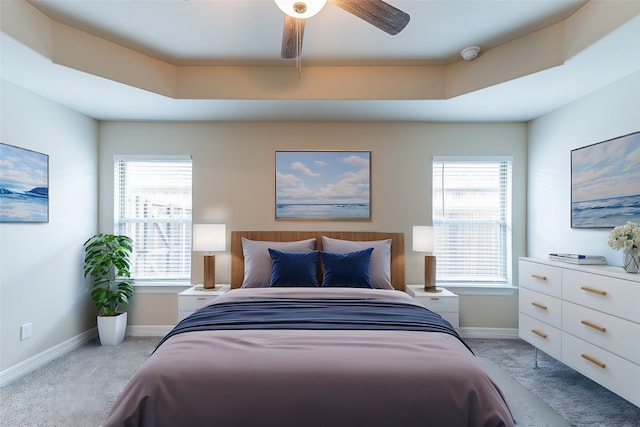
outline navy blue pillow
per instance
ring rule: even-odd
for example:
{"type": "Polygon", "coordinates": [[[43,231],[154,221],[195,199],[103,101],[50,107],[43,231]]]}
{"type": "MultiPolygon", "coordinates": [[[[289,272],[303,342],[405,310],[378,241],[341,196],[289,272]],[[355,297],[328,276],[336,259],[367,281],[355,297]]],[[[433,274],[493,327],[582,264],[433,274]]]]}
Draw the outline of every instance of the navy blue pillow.
{"type": "Polygon", "coordinates": [[[368,248],[360,251],[344,253],[326,252],[321,252],[321,257],[323,269],[323,276],[322,287],[343,287],[366,288],[373,288],[369,272],[370,270],[370,261],[373,248],[368,248]]]}
{"type": "Polygon", "coordinates": [[[318,287],[317,274],[317,267],[319,251],[303,252],[286,252],[268,248],[272,261],[272,273],[270,283],[270,287],[318,287]]]}

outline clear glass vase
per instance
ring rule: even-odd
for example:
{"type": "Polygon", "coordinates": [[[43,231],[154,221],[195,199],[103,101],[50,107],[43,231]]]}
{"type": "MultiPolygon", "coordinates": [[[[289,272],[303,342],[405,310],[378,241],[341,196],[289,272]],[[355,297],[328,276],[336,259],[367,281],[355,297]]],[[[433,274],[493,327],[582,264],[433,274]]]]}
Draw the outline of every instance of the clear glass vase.
{"type": "Polygon", "coordinates": [[[623,266],[626,272],[640,274],[640,249],[625,249],[623,253],[623,266]]]}

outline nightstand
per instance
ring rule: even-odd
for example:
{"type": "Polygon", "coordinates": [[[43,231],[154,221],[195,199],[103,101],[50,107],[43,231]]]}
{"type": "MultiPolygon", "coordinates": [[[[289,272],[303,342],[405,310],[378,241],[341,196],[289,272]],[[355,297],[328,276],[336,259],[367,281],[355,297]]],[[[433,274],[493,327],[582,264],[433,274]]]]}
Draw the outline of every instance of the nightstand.
{"type": "Polygon", "coordinates": [[[210,290],[204,289],[202,285],[196,285],[179,293],[178,296],[178,321],[180,321],[200,308],[218,296],[219,296],[230,290],[230,285],[226,284],[218,285],[213,289],[210,290]]]}
{"type": "Polygon", "coordinates": [[[437,293],[424,292],[424,285],[405,285],[405,292],[414,298],[424,306],[430,310],[437,313],[452,324],[457,331],[459,328],[459,299],[458,295],[444,288],[438,288],[442,291],[437,293]]]}

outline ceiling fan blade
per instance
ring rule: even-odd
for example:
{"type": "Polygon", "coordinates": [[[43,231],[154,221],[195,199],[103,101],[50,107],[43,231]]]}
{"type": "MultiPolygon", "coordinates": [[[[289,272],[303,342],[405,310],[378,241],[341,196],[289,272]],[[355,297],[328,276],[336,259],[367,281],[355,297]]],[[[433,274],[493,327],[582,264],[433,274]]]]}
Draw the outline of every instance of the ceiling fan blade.
{"type": "Polygon", "coordinates": [[[301,53],[303,36],[304,34],[305,19],[294,18],[285,14],[285,19],[284,23],[282,44],[281,57],[285,59],[292,59],[298,57],[301,53]]]}
{"type": "Polygon", "coordinates": [[[384,31],[391,35],[395,35],[404,29],[410,20],[410,15],[381,0],[328,0],[328,1],[384,31]]]}

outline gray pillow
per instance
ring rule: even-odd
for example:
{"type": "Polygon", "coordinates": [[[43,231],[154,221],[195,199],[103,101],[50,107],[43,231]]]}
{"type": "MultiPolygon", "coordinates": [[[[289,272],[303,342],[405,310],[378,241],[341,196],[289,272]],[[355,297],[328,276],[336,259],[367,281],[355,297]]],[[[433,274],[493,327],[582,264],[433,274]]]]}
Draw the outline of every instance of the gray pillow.
{"type": "Polygon", "coordinates": [[[287,252],[307,252],[315,250],[316,238],[306,240],[287,242],[259,241],[250,240],[243,237],[241,240],[243,249],[244,261],[244,278],[242,286],[244,288],[269,287],[272,274],[272,261],[268,250],[269,248],[287,252]]]}
{"type": "Polygon", "coordinates": [[[370,261],[370,269],[369,273],[373,287],[379,289],[394,289],[391,280],[390,268],[391,260],[391,247],[392,239],[373,241],[352,241],[336,239],[322,236],[322,251],[344,253],[358,251],[369,248],[373,248],[370,261]]]}

